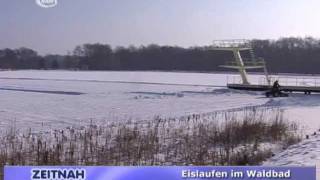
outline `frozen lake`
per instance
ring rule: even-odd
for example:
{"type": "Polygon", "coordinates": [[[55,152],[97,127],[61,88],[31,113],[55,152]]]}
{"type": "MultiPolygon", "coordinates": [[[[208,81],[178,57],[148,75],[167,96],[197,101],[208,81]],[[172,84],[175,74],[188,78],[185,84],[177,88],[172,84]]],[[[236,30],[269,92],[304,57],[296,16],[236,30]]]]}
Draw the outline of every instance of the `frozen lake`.
{"type": "MultiPolygon", "coordinates": [[[[228,90],[226,86],[227,80],[233,79],[235,75],[221,74],[197,73],[167,72],[131,72],[59,71],[0,71],[0,113],[1,119],[0,128],[6,128],[14,125],[20,128],[31,128],[35,130],[43,130],[63,128],[67,126],[73,126],[86,124],[92,121],[98,124],[102,124],[113,121],[144,120],[152,119],[156,116],[175,117],[197,113],[204,113],[253,106],[271,106],[284,108],[289,119],[300,123],[308,130],[312,131],[320,127],[318,119],[320,103],[320,95],[307,96],[300,94],[294,94],[287,98],[277,98],[273,99],[265,98],[261,92],[252,92],[228,90]]],[[[261,75],[252,75],[250,80],[257,83],[262,77],[261,75]]]]}
{"type": "Polygon", "coordinates": [[[0,95],[1,103],[0,105],[1,127],[7,127],[15,124],[20,127],[45,128],[56,128],[90,122],[91,120],[97,123],[101,123],[113,121],[136,120],[147,120],[156,116],[175,117],[194,113],[211,112],[217,110],[221,110],[255,105],[265,103],[268,99],[258,99],[256,95],[241,93],[232,93],[225,88],[225,80],[228,75],[222,74],[180,73],[146,72],[83,72],[61,71],[4,71],[0,73],[0,95]]]}

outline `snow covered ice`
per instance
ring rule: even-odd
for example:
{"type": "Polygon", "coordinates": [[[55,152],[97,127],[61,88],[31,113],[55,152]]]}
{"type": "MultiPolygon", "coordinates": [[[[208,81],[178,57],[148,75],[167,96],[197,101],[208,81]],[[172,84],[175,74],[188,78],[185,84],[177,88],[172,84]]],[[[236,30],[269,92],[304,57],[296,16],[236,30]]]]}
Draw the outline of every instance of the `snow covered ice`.
{"type": "MultiPolygon", "coordinates": [[[[251,92],[230,90],[226,89],[226,81],[230,75],[224,74],[190,73],[146,72],[105,72],[83,71],[79,72],[73,71],[31,71],[0,71],[0,95],[1,101],[0,108],[1,122],[0,127],[5,128],[13,124],[27,128],[47,128],[52,129],[89,122],[103,123],[107,121],[121,121],[130,119],[137,120],[147,120],[156,116],[175,117],[195,113],[203,113],[252,106],[278,106],[287,109],[289,118],[300,122],[307,129],[314,132],[320,125],[317,119],[317,113],[320,102],[320,95],[307,96],[300,94],[294,95],[288,98],[278,98],[272,99],[264,98],[261,92],[251,92]]],[[[253,74],[251,81],[257,81],[261,76],[253,74]]]]}
{"type": "MultiPolygon", "coordinates": [[[[319,134],[320,123],[319,119],[320,111],[320,94],[305,95],[301,94],[292,94],[287,98],[265,98],[262,92],[251,92],[231,90],[226,89],[227,79],[236,75],[206,73],[158,72],[133,72],[57,71],[0,71],[0,113],[1,119],[0,128],[5,129],[13,125],[21,129],[31,129],[45,131],[73,126],[85,125],[92,121],[98,124],[108,123],[112,121],[141,120],[148,120],[156,116],[175,117],[197,113],[208,113],[216,111],[257,106],[282,107],[285,111],[285,116],[288,120],[297,122],[302,128],[304,134],[311,134],[315,132],[319,134]]],[[[267,165],[312,165],[319,164],[320,150],[320,135],[314,135],[308,140],[304,140],[299,144],[292,146],[264,163],[267,165]]],[[[262,75],[251,75],[251,81],[258,82],[262,75]]]]}
{"type": "Polygon", "coordinates": [[[0,73],[0,97],[2,102],[0,105],[0,114],[2,118],[0,126],[4,128],[14,124],[19,127],[27,128],[48,129],[54,129],[67,126],[78,125],[82,123],[88,123],[91,121],[102,124],[106,121],[143,120],[147,120],[156,116],[175,117],[195,113],[202,113],[257,105],[266,103],[267,99],[261,98],[259,94],[241,93],[235,93],[225,88],[225,80],[227,76],[223,74],[179,73],[143,72],[83,72],[61,71],[6,71],[0,73]],[[71,95],[66,93],[75,92],[82,93],[79,95],[71,95]],[[57,94],[50,92],[61,92],[63,93],[57,94]]]}
{"type": "MultiPolygon", "coordinates": [[[[156,116],[175,117],[196,113],[206,113],[221,110],[226,110],[251,106],[259,106],[282,107],[288,119],[298,122],[302,126],[306,133],[312,133],[320,127],[320,122],[318,118],[320,106],[320,94],[315,94],[308,96],[301,94],[293,94],[288,98],[264,98],[261,92],[253,92],[230,90],[226,88],[227,79],[232,79],[230,74],[157,72],[135,72],[67,71],[0,71],[0,113],[2,120],[0,124],[1,129],[13,125],[23,128],[29,128],[47,130],[76,125],[86,124],[92,121],[101,124],[112,121],[141,120],[147,120],[156,116]]],[[[251,82],[258,82],[262,75],[251,75],[251,82]]]]}

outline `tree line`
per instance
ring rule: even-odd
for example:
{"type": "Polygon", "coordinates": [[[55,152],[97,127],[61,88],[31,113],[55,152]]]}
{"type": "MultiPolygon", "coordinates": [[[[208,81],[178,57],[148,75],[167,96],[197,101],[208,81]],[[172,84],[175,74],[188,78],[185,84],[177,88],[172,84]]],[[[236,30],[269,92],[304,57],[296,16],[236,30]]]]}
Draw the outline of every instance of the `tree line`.
{"type": "MultiPolygon", "coordinates": [[[[34,50],[28,48],[10,49],[0,49],[0,69],[55,69],[90,70],[150,70],[173,71],[201,71],[205,72],[216,71],[231,71],[218,66],[233,59],[233,54],[230,52],[212,50],[212,46],[202,46],[186,48],[175,46],[161,46],[154,44],[146,46],[135,47],[135,46],[111,48],[109,44],[95,44],[85,44],[77,46],[73,51],[67,55],[49,55],[41,56],[34,50]]],[[[302,38],[290,37],[288,38],[282,38],[275,40],[260,40],[256,39],[251,41],[256,57],[261,57],[265,59],[269,71],[273,73],[297,73],[320,74],[320,40],[310,37],[302,38]]],[[[245,51],[241,55],[246,58],[251,58],[250,53],[245,51]]]]}

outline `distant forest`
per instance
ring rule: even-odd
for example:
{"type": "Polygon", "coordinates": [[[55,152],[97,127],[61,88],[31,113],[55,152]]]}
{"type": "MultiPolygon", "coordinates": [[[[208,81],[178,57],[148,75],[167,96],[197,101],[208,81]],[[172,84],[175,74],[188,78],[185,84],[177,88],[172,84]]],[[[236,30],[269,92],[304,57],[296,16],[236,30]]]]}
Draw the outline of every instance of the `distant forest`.
{"type": "MultiPolygon", "coordinates": [[[[233,59],[233,54],[230,52],[212,50],[210,46],[184,48],[176,46],[161,46],[154,44],[146,46],[135,47],[135,46],[111,48],[111,46],[106,44],[85,44],[75,47],[74,51],[66,55],[49,55],[41,56],[35,51],[29,48],[9,49],[4,49],[0,50],[0,69],[59,69],[82,70],[149,70],[172,71],[201,71],[205,72],[216,71],[231,71],[218,66],[233,59]]],[[[252,46],[255,52],[255,56],[264,58],[267,64],[268,70],[273,73],[297,73],[320,74],[320,40],[311,37],[301,38],[292,37],[288,38],[281,38],[277,40],[252,40],[252,46]]],[[[250,52],[243,52],[242,56],[249,58],[250,52]]]]}

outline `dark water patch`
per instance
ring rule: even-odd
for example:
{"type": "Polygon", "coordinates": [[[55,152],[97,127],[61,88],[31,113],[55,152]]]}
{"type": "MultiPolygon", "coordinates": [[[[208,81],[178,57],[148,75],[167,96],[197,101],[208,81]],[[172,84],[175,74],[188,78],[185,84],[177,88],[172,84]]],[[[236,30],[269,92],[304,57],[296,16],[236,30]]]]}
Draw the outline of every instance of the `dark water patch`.
{"type": "Polygon", "coordinates": [[[229,89],[223,88],[221,89],[216,89],[209,91],[182,91],[182,93],[197,94],[212,95],[217,95],[230,93],[233,92],[229,89]]]}
{"type": "Polygon", "coordinates": [[[41,90],[25,89],[9,88],[0,88],[0,90],[14,91],[27,92],[43,93],[50,94],[55,94],[70,95],[81,95],[86,93],[77,92],[67,91],[57,91],[41,90]]]}
{"type": "Polygon", "coordinates": [[[145,92],[140,91],[136,92],[131,92],[129,93],[136,94],[151,95],[155,95],[170,96],[175,96],[179,93],[175,93],[161,92],[145,92]]]}
{"type": "Polygon", "coordinates": [[[55,79],[37,78],[14,78],[4,77],[0,77],[0,79],[11,80],[28,80],[47,81],[51,81],[74,82],[83,82],[102,83],[109,83],[128,84],[134,84],[153,85],[160,85],[177,86],[202,87],[218,87],[223,88],[227,86],[215,85],[208,85],[192,84],[174,83],[148,82],[144,82],[126,81],[108,80],[88,80],[70,79],[55,79]]]}

